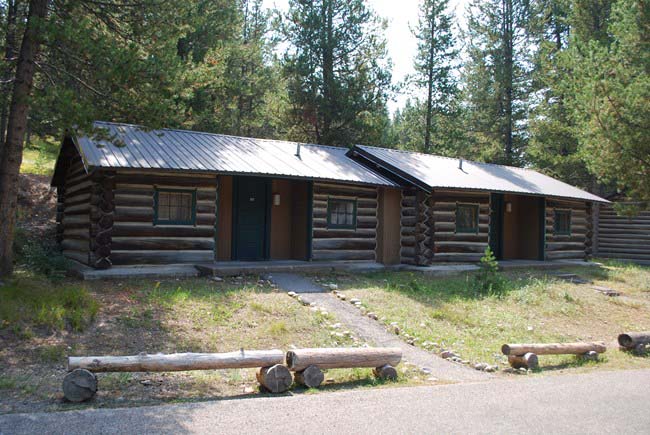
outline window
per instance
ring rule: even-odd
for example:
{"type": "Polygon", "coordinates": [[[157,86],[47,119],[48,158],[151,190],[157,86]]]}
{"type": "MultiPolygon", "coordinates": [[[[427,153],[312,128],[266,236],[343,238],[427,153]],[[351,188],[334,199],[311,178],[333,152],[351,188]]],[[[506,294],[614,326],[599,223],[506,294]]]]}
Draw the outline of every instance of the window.
{"type": "Polygon", "coordinates": [[[456,211],[456,233],[478,233],[479,227],[479,206],[476,204],[457,204],[456,211]]]}
{"type": "Polygon", "coordinates": [[[327,224],[327,228],[350,229],[356,229],[356,222],[357,204],[356,200],[338,199],[334,199],[330,198],[328,201],[327,224]]]}
{"type": "Polygon", "coordinates": [[[155,193],[154,216],[154,224],[190,225],[194,225],[196,216],[196,191],[192,190],[156,189],[155,193]]]}
{"type": "Polygon", "coordinates": [[[571,210],[554,210],[554,231],[555,235],[571,235],[571,210]]]}

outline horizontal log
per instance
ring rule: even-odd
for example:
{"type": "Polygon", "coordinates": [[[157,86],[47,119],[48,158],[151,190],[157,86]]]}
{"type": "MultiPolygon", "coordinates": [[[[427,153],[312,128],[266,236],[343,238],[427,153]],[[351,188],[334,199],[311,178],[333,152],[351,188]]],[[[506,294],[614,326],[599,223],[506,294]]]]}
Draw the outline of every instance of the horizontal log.
{"type": "Polygon", "coordinates": [[[577,342],[575,343],[552,343],[530,344],[504,344],[501,349],[504,355],[523,355],[530,352],[540,355],[575,354],[578,355],[593,351],[600,353],[606,352],[606,347],[604,343],[600,342],[577,342]]]}
{"type": "Polygon", "coordinates": [[[89,180],[86,180],[79,183],[66,186],[66,196],[71,196],[76,192],[86,191],[89,190],[93,183],[89,180]]]}
{"type": "Polygon", "coordinates": [[[303,349],[294,349],[287,352],[286,357],[286,362],[289,369],[293,371],[299,371],[304,370],[312,364],[322,369],[337,368],[376,367],[380,367],[387,364],[395,366],[401,361],[402,353],[401,348],[307,348],[303,349]]]}
{"type": "MultiPolygon", "coordinates": [[[[356,228],[362,228],[366,229],[371,228],[377,228],[377,218],[375,217],[357,216],[356,228]]],[[[317,229],[325,229],[328,227],[326,218],[313,218],[313,227],[317,229]]]]}
{"type": "Polygon", "coordinates": [[[585,254],[585,250],[577,251],[556,251],[546,252],[546,256],[548,260],[563,259],[574,258],[578,259],[580,258],[584,258],[585,254]]]}
{"type": "Polygon", "coordinates": [[[74,228],[68,228],[64,227],[64,238],[77,239],[86,240],[90,238],[90,232],[88,227],[74,228]]]}
{"type": "Polygon", "coordinates": [[[63,222],[64,224],[69,223],[80,223],[89,224],[90,220],[90,219],[89,215],[85,214],[87,215],[67,215],[69,216],[64,215],[63,218],[63,222]]]}
{"type": "Polygon", "coordinates": [[[436,242],[435,247],[435,253],[452,253],[456,252],[461,253],[483,253],[488,245],[487,243],[467,242],[436,242]]]}
{"type": "Polygon", "coordinates": [[[116,222],[113,226],[113,235],[116,237],[202,237],[214,237],[215,231],[213,226],[209,225],[185,226],[153,226],[152,223],[147,224],[124,222],[116,222]]]}
{"type": "Polygon", "coordinates": [[[484,254],[477,254],[455,253],[436,253],[433,258],[433,262],[478,262],[484,254]]]}
{"type": "Polygon", "coordinates": [[[332,261],[341,260],[375,260],[375,251],[374,250],[313,250],[312,256],[313,260],[328,260],[332,261]]]}
{"type": "Polygon", "coordinates": [[[130,250],[113,250],[111,253],[111,261],[116,265],[141,264],[173,264],[208,262],[212,261],[214,256],[212,250],[200,250],[156,251],[138,250],[140,251],[130,250]]]}
{"type": "Polygon", "coordinates": [[[584,241],[582,242],[550,242],[546,243],[546,251],[563,251],[580,250],[584,249],[584,241]]]}
{"type": "Polygon", "coordinates": [[[93,372],[156,372],[202,370],[267,367],[277,364],[282,364],[284,360],[284,353],[280,350],[269,350],[249,351],[243,350],[226,353],[187,353],[165,354],[142,354],[130,356],[102,356],[68,357],[68,370],[83,369],[93,372]]]}
{"type": "Polygon", "coordinates": [[[122,185],[131,184],[129,185],[159,186],[163,188],[168,187],[183,187],[187,188],[202,187],[212,187],[216,188],[217,184],[217,177],[181,176],[168,176],[149,174],[136,173],[132,174],[120,174],[118,173],[115,178],[116,185],[122,185]]]}
{"type": "Polygon", "coordinates": [[[90,250],[90,244],[88,240],[72,239],[68,239],[64,238],[64,239],[61,243],[61,248],[65,250],[70,250],[84,252],[90,250]]]}
{"type": "Polygon", "coordinates": [[[639,254],[643,255],[645,254],[650,255],[650,247],[646,246],[629,246],[621,245],[613,246],[605,244],[599,244],[599,250],[603,252],[612,252],[628,254],[639,254]]]}
{"type": "Polygon", "coordinates": [[[333,238],[346,237],[353,235],[355,239],[356,238],[367,238],[374,239],[376,236],[376,229],[372,228],[368,229],[362,229],[358,228],[356,230],[352,230],[324,229],[313,229],[313,239],[333,238]]]}
{"type": "Polygon", "coordinates": [[[469,234],[449,232],[436,232],[434,236],[436,242],[450,241],[457,242],[473,242],[488,243],[488,236],[486,233],[476,234],[469,234]]]}
{"type": "Polygon", "coordinates": [[[115,250],[210,250],[214,249],[214,239],[211,237],[124,237],[114,236],[112,239],[112,249],[115,250]]]}
{"type": "Polygon", "coordinates": [[[313,250],[319,250],[374,250],[376,245],[375,239],[361,238],[333,238],[329,239],[313,239],[313,250]]]}
{"type": "Polygon", "coordinates": [[[141,207],[148,207],[150,208],[154,206],[154,196],[134,195],[116,194],[114,201],[116,206],[141,207]]]}
{"type": "Polygon", "coordinates": [[[80,215],[85,215],[89,214],[90,210],[90,204],[87,202],[83,202],[76,205],[66,206],[64,212],[65,216],[80,215]]]}
{"type": "Polygon", "coordinates": [[[376,195],[378,189],[375,187],[369,187],[356,185],[342,184],[315,182],[313,185],[313,189],[315,194],[337,194],[343,192],[354,195],[365,194],[372,194],[376,195]]]}
{"type": "Polygon", "coordinates": [[[645,332],[633,332],[623,333],[618,336],[618,341],[621,346],[627,349],[632,350],[636,348],[640,344],[650,344],[650,330],[645,332]]]}
{"type": "Polygon", "coordinates": [[[135,207],[115,206],[114,217],[115,222],[152,222],[154,215],[154,211],[152,207],[135,207]]]}
{"type": "MultiPolygon", "coordinates": [[[[377,210],[370,208],[357,208],[357,217],[375,217],[376,219],[377,214],[377,210]]],[[[313,209],[313,218],[326,218],[328,213],[326,209],[313,209]]]]}
{"type": "MultiPolygon", "coordinates": [[[[455,231],[456,227],[455,222],[448,223],[444,222],[436,222],[435,225],[435,230],[436,232],[441,231],[455,231]]],[[[479,233],[487,233],[489,228],[489,224],[479,224],[479,233]]]]}
{"type": "Polygon", "coordinates": [[[62,252],[63,256],[68,258],[79,262],[83,264],[88,264],[89,260],[88,257],[89,253],[87,251],[85,252],[73,250],[63,250],[62,252]]]}
{"type": "Polygon", "coordinates": [[[377,200],[377,191],[358,191],[336,190],[319,190],[314,187],[314,191],[313,196],[314,201],[322,201],[326,202],[330,199],[338,199],[336,198],[345,199],[370,199],[377,200]]]}

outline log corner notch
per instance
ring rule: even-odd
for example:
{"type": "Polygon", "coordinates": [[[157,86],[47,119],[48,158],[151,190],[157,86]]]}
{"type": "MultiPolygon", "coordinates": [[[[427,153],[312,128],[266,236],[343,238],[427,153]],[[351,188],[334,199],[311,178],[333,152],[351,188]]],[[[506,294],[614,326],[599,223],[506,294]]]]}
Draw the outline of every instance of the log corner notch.
{"type": "Polygon", "coordinates": [[[604,343],[598,342],[586,342],[584,343],[554,343],[532,344],[504,344],[501,349],[503,354],[508,356],[508,361],[513,368],[520,368],[535,369],[539,367],[537,355],[546,355],[570,354],[579,355],[588,360],[597,360],[600,353],[606,352],[606,347],[604,343]]]}
{"type": "Polygon", "coordinates": [[[111,252],[112,234],[115,206],[114,201],[115,173],[110,171],[97,171],[92,174],[91,202],[90,221],[90,265],[97,269],[107,269],[111,267],[112,263],[110,258],[111,252]]]}

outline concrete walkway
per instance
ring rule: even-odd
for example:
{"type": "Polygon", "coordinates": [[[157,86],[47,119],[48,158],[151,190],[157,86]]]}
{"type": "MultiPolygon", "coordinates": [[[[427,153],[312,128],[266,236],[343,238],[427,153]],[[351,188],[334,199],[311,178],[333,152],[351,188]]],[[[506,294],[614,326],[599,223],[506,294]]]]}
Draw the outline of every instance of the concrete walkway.
{"type": "Polygon", "coordinates": [[[377,321],[361,315],[358,309],[346,302],[341,301],[329,292],[324,292],[323,288],[315,285],[312,281],[299,275],[286,273],[288,274],[274,274],[269,277],[279,288],[301,294],[301,299],[307,303],[314,303],[332,313],[347,329],[352,331],[363,340],[376,346],[401,348],[403,353],[403,361],[414,364],[422,368],[430,370],[431,375],[442,381],[448,381],[457,382],[486,380],[494,377],[490,374],[445,360],[432,353],[406,343],[396,335],[389,332],[377,321]]]}
{"type": "Polygon", "coordinates": [[[197,403],[115,409],[95,409],[54,413],[0,415],[0,433],[4,435],[39,434],[168,434],[191,433],[220,434],[419,434],[423,433],[500,434],[528,432],[550,434],[647,434],[650,423],[648,404],[650,400],[650,370],[610,372],[597,371],[587,374],[547,376],[516,376],[491,382],[403,388],[381,388],[325,393],[252,398],[197,403]]]}

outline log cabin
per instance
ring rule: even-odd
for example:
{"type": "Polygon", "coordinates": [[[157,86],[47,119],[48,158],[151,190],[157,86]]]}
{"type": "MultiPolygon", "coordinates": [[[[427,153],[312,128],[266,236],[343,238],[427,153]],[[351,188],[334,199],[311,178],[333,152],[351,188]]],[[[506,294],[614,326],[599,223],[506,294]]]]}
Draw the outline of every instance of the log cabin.
{"type": "Polygon", "coordinates": [[[609,202],[600,197],[530,169],[483,163],[406,151],[357,145],[347,155],[401,185],[400,263],[426,266],[438,262],[478,262],[489,245],[498,260],[532,260],[585,259],[591,254],[593,226],[593,204],[609,202]]]}
{"type": "Polygon", "coordinates": [[[477,262],[489,245],[500,259],[539,259],[584,258],[590,254],[592,203],[607,201],[535,171],[365,146],[347,148],[231,136],[174,129],[148,130],[139,126],[96,121],[93,134],[64,137],[51,184],[57,189],[57,239],[65,257],[102,270],[117,265],[200,263],[232,261],[294,260],[303,261],[367,261],[389,264],[429,265],[438,262],[477,262]]]}

